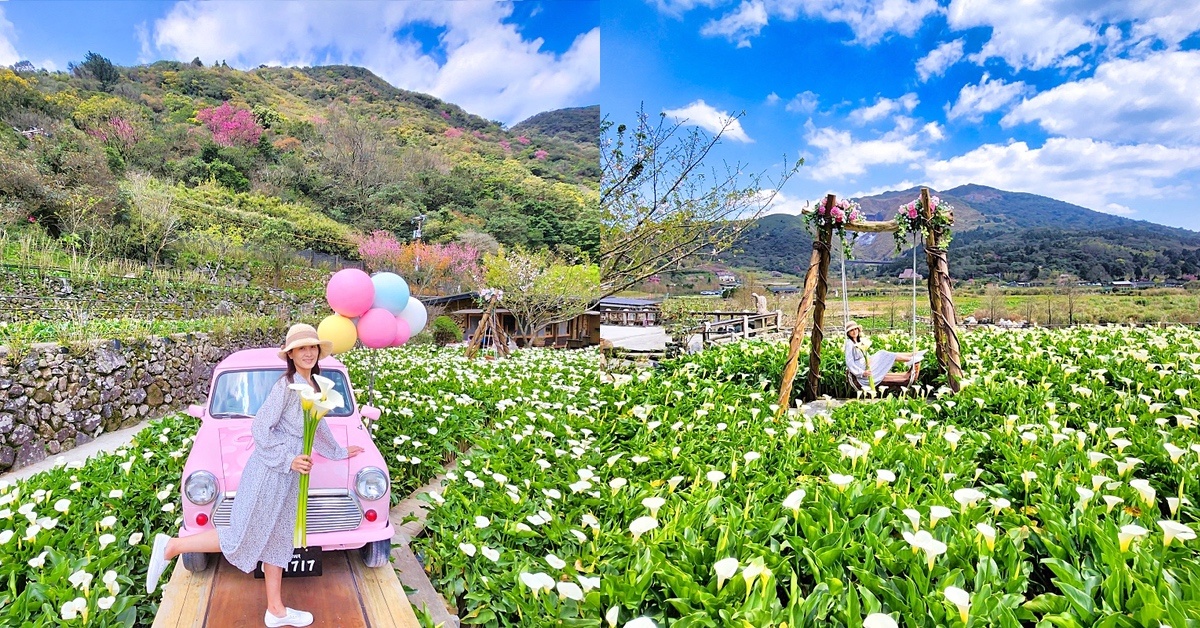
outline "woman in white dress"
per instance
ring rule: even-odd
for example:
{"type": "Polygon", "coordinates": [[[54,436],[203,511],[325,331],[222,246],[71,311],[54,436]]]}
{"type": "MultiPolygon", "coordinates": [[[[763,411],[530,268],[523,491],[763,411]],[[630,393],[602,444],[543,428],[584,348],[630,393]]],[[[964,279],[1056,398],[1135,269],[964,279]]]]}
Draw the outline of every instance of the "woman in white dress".
{"type": "Polygon", "coordinates": [[[896,362],[909,363],[913,358],[913,353],[899,353],[883,350],[868,355],[869,343],[863,335],[861,325],[851,320],[845,327],[846,339],[844,345],[845,358],[849,373],[854,376],[864,389],[883,384],[907,384],[908,378],[907,373],[888,374],[896,362]]]}
{"type": "MultiPolygon", "coordinates": [[[[255,446],[241,476],[229,526],[182,538],[173,538],[165,534],[156,535],[147,576],[147,590],[152,593],[169,560],[183,553],[222,553],[230,563],[244,572],[249,572],[262,561],[266,593],[265,626],[309,626],[313,621],[313,614],[286,607],[282,602],[281,587],[283,569],[292,558],[300,475],[309,473],[313,466],[312,456],[302,455],[303,417],[299,394],[288,388],[289,384],[303,383],[319,389],[312,377],[320,372],[317,362],[331,353],[332,342],[320,339],[313,326],[297,323],[291,327],[279,355],[287,364],[287,373],[277,381],[256,415],[251,428],[255,446]]],[[[327,459],[338,460],[359,455],[363,450],[360,446],[340,447],[323,418],[319,423],[313,449],[327,459]]]]}

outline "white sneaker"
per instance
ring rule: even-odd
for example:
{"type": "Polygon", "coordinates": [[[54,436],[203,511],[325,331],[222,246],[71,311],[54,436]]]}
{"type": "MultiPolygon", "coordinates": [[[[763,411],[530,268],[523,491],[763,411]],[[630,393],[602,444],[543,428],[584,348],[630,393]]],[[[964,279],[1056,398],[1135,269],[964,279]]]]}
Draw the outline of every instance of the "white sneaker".
{"type": "Polygon", "coordinates": [[[169,561],[165,557],[165,553],[168,541],[172,538],[168,535],[159,533],[155,536],[148,570],[146,583],[148,593],[152,593],[157,589],[157,584],[169,561]]]}
{"type": "Polygon", "coordinates": [[[281,617],[277,617],[269,611],[265,611],[265,625],[269,628],[276,628],[286,626],[302,627],[311,625],[313,621],[313,615],[307,612],[285,607],[286,611],[285,615],[281,617]]]}

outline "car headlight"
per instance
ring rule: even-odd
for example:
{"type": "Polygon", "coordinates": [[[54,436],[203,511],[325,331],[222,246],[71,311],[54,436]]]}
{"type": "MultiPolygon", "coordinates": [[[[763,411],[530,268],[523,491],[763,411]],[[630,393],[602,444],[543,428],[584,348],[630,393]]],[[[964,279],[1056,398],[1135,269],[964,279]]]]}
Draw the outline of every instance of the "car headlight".
{"type": "Polygon", "coordinates": [[[215,476],[211,473],[203,470],[194,472],[190,474],[184,483],[184,492],[187,499],[194,504],[199,505],[205,505],[214,501],[217,495],[217,482],[215,476]]]}
{"type": "Polygon", "coordinates": [[[386,494],[388,487],[388,480],[386,474],[380,469],[373,467],[365,467],[357,473],[355,481],[355,490],[359,497],[367,501],[372,501],[380,499],[386,494]]]}

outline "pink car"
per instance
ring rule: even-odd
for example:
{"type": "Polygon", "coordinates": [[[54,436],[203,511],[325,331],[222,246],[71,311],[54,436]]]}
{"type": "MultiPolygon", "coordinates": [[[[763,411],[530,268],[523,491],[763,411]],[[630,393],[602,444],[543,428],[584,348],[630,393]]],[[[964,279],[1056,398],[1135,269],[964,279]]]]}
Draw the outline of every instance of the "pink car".
{"type": "MultiPolygon", "coordinates": [[[[187,413],[203,420],[184,468],[182,483],[182,538],[229,524],[232,507],[244,466],[255,447],[250,428],[254,416],[277,380],[285,373],[285,363],[277,357],[278,348],[241,350],[223,360],[215,368],[207,406],[191,405],[187,413]]],[[[308,545],[321,547],[323,551],[360,549],[365,563],[373,568],[390,563],[390,543],[394,531],[389,519],[390,481],[385,463],[362,420],[378,420],[380,409],[368,406],[356,407],[345,365],[330,356],[319,362],[322,375],[331,379],[347,404],[328,413],[324,418],[341,446],[359,445],[365,451],[347,460],[329,460],[314,452],[308,509],[308,545]]],[[[208,554],[183,554],[183,564],[189,571],[202,571],[208,566],[208,554]]]]}

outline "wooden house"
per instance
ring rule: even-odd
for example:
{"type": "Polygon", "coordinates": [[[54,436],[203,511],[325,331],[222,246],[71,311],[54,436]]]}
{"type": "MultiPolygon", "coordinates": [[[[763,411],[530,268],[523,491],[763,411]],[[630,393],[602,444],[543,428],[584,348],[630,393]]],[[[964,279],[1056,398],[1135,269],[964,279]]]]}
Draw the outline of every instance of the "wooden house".
{"type": "MultiPolygon", "coordinates": [[[[540,346],[566,348],[579,348],[598,345],[600,341],[600,330],[601,314],[597,311],[587,311],[572,319],[547,325],[528,338],[518,335],[515,317],[509,310],[497,307],[496,312],[497,324],[521,346],[540,346]]],[[[428,307],[440,308],[444,314],[453,318],[464,331],[464,340],[469,341],[478,329],[485,311],[480,305],[477,292],[435,297],[418,297],[428,307]]]]}

